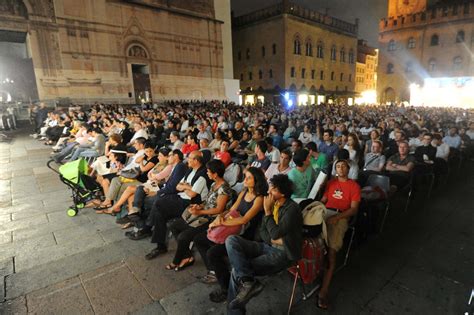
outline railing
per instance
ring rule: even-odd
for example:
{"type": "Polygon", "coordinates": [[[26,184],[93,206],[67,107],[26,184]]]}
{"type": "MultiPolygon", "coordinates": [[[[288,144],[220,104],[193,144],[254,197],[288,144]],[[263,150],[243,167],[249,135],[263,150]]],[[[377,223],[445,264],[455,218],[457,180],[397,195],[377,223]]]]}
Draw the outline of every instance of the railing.
{"type": "Polygon", "coordinates": [[[241,27],[256,22],[283,14],[287,14],[302,18],[311,22],[324,25],[353,35],[357,35],[358,29],[358,25],[347,22],[317,11],[313,10],[294,4],[283,5],[283,2],[275,5],[258,10],[248,14],[233,18],[233,27],[241,27]]]}

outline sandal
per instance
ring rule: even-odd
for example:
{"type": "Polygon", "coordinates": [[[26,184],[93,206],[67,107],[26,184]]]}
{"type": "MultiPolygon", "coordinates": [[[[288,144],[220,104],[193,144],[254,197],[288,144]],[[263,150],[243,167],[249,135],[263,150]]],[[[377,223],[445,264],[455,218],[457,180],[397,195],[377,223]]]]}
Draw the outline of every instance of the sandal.
{"type": "Polygon", "coordinates": [[[121,229],[128,229],[134,226],[133,222],[129,222],[124,224],[121,226],[121,229]]]}
{"type": "Polygon", "coordinates": [[[328,308],[328,301],[326,297],[322,297],[318,295],[317,298],[317,307],[323,310],[327,310],[328,308]]]}
{"type": "Polygon", "coordinates": [[[108,204],[110,205],[100,205],[94,208],[95,210],[102,211],[100,212],[95,211],[97,212],[95,213],[103,213],[103,210],[106,210],[112,207],[112,204],[108,204]]]}
{"type": "Polygon", "coordinates": [[[190,258],[186,258],[187,260],[184,264],[176,266],[174,270],[177,272],[180,271],[184,270],[184,269],[193,265],[195,261],[193,257],[188,257],[190,258]]]}
{"type": "Polygon", "coordinates": [[[179,266],[172,264],[174,263],[171,263],[165,266],[166,271],[167,270],[171,270],[169,271],[174,270],[179,266]]]}
{"type": "Polygon", "coordinates": [[[92,200],[87,203],[86,202],[85,208],[94,208],[100,206],[100,200],[95,199],[93,200],[92,200]]]}
{"type": "Polygon", "coordinates": [[[114,216],[120,212],[120,210],[117,211],[112,208],[114,207],[111,207],[107,208],[108,209],[102,211],[101,213],[103,214],[107,214],[113,216],[114,216]]]}

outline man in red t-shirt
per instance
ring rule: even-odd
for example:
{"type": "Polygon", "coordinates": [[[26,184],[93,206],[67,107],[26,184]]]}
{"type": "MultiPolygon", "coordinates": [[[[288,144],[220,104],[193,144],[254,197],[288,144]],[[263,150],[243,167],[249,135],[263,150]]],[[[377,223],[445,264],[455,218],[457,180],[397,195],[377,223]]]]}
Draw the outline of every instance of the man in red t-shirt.
{"type": "Polygon", "coordinates": [[[322,200],[321,200],[332,215],[326,219],[329,246],[328,257],[329,263],[323,279],[322,286],[319,293],[318,303],[318,307],[324,309],[328,309],[328,301],[327,299],[329,287],[336,265],[336,255],[343,245],[344,236],[348,228],[348,224],[349,218],[357,214],[360,201],[360,186],[354,181],[348,178],[349,170],[349,163],[345,160],[338,160],[335,165],[337,177],[328,182],[322,200]]]}
{"type": "Polygon", "coordinates": [[[227,169],[227,166],[231,164],[232,160],[230,153],[228,152],[229,144],[228,140],[222,140],[221,143],[220,147],[220,151],[216,151],[214,157],[216,159],[221,160],[224,164],[227,169]]]}

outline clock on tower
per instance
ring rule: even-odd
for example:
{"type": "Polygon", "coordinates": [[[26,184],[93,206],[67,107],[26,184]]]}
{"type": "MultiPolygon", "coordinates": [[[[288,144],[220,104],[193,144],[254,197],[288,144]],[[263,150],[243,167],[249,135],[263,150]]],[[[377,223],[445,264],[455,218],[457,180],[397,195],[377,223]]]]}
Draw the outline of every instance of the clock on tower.
{"type": "Polygon", "coordinates": [[[389,0],[388,15],[390,17],[396,17],[401,15],[405,15],[420,12],[426,10],[427,0],[389,0]]]}

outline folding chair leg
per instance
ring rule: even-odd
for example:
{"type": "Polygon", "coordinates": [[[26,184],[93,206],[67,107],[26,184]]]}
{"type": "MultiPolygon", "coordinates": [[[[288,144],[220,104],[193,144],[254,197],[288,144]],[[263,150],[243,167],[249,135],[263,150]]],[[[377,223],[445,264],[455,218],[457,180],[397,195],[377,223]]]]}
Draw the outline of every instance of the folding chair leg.
{"type": "Polygon", "coordinates": [[[287,314],[290,314],[292,306],[293,306],[293,302],[295,294],[297,281],[298,281],[298,278],[300,278],[299,265],[296,266],[296,271],[294,281],[292,290],[292,294],[291,294],[289,303],[288,310],[287,314]]]}
{"type": "Polygon", "coordinates": [[[412,194],[413,188],[411,187],[409,191],[405,207],[404,212],[406,213],[408,210],[412,194]]]}
{"type": "Polygon", "coordinates": [[[342,266],[342,267],[346,266],[348,261],[349,255],[351,249],[355,234],[355,227],[351,227],[352,229],[351,237],[349,242],[347,251],[346,252],[344,263],[342,266]]]}
{"type": "Polygon", "coordinates": [[[381,223],[380,232],[380,234],[383,230],[386,219],[388,215],[390,204],[387,200],[387,206],[386,204],[384,215],[381,223]]]}

